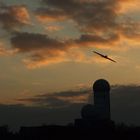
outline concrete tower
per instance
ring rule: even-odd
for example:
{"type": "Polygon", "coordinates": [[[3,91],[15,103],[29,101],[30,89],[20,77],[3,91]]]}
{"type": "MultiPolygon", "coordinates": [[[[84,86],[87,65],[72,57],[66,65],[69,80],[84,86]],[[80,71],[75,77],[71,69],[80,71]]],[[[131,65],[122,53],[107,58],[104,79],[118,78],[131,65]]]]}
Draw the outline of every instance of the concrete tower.
{"type": "Polygon", "coordinates": [[[93,85],[94,100],[94,104],[96,115],[97,115],[99,120],[110,120],[110,86],[108,82],[107,81],[103,79],[100,79],[96,81],[93,85]]]}

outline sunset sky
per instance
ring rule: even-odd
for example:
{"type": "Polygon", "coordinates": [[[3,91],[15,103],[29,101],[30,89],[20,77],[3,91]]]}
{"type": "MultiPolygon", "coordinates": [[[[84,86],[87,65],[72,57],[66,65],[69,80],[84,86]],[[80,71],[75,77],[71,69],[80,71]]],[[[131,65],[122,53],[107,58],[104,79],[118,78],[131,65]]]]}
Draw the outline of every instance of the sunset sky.
{"type": "MultiPolygon", "coordinates": [[[[140,0],[1,0],[0,7],[0,66],[1,64],[0,73],[0,104],[31,104],[30,99],[36,96],[52,95],[62,92],[87,88],[92,87],[92,83],[97,79],[103,78],[108,80],[111,85],[131,85],[129,84],[140,85],[140,8],[139,10],[140,0]],[[102,58],[92,53],[93,50],[98,51],[109,56],[117,61],[117,64],[102,58]]],[[[85,96],[79,95],[81,96],[75,97],[76,102],[85,101],[85,96]]],[[[64,100],[74,100],[73,96],[65,99],[67,97],[60,97],[64,100]]]]}
{"type": "Polygon", "coordinates": [[[102,78],[108,80],[111,86],[111,119],[132,124],[140,125],[140,114],[139,110],[140,106],[140,13],[140,0],[0,0],[0,74],[0,126],[7,124],[13,127],[18,127],[24,125],[39,125],[43,123],[49,124],[52,123],[68,123],[76,118],[80,117],[80,111],[83,105],[89,103],[93,103],[92,86],[96,80],[102,78]],[[117,63],[112,62],[100,57],[91,51],[97,51],[114,59],[117,63]]]}

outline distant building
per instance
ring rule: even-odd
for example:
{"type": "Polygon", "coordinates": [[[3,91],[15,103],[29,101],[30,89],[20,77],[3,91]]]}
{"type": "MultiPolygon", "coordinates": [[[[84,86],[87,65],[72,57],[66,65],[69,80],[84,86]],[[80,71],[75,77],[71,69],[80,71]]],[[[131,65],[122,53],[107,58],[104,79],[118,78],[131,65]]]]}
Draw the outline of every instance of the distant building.
{"type": "Polygon", "coordinates": [[[97,125],[105,123],[110,122],[111,118],[110,111],[110,87],[109,83],[105,80],[104,79],[100,79],[96,81],[95,82],[93,85],[94,104],[88,104],[83,107],[81,111],[81,119],[76,119],[75,121],[75,125],[78,126],[93,126],[93,125],[97,126],[97,125]]]}

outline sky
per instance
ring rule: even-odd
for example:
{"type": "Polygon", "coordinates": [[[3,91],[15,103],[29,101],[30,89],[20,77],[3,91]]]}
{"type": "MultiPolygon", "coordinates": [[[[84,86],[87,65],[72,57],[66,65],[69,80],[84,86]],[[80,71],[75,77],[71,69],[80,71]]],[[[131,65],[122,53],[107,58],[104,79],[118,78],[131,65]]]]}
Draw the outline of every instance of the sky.
{"type": "Polygon", "coordinates": [[[0,104],[5,105],[12,105],[39,106],[51,108],[55,108],[57,103],[62,106],[65,106],[65,103],[87,103],[89,97],[93,82],[101,78],[108,80],[111,85],[117,85],[129,87],[131,85],[138,87],[140,84],[140,58],[139,54],[140,50],[140,17],[139,0],[29,0],[0,0],[0,66],[1,64],[0,73],[0,104]],[[118,63],[114,63],[98,56],[92,52],[93,50],[104,54],[114,59],[118,63]]]}

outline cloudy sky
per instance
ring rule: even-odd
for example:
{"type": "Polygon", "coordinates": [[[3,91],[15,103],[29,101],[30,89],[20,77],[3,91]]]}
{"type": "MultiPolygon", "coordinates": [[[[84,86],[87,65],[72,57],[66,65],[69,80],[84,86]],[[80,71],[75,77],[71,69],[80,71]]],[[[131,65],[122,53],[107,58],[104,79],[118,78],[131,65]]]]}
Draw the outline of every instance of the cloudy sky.
{"type": "Polygon", "coordinates": [[[108,80],[111,85],[118,85],[127,86],[134,85],[134,87],[140,84],[140,58],[139,54],[140,50],[140,8],[139,10],[140,0],[29,0],[0,0],[0,66],[1,64],[0,73],[0,103],[8,105],[11,104],[20,104],[28,106],[36,105],[37,106],[55,107],[55,105],[65,106],[68,103],[86,103],[90,95],[93,82],[97,79],[103,78],[108,80]],[[109,56],[117,61],[117,64],[101,58],[95,54],[92,53],[93,50],[98,51],[109,56]]]}

